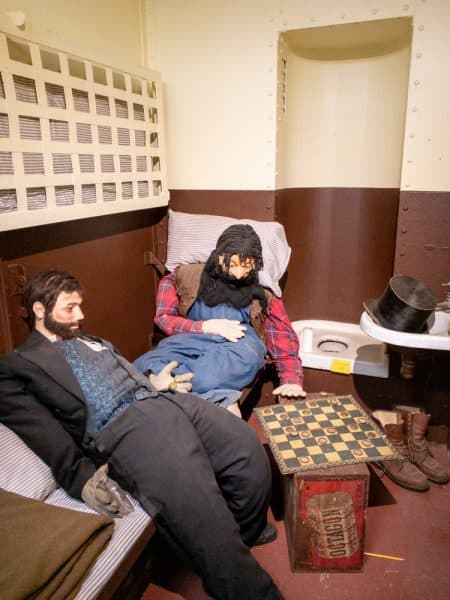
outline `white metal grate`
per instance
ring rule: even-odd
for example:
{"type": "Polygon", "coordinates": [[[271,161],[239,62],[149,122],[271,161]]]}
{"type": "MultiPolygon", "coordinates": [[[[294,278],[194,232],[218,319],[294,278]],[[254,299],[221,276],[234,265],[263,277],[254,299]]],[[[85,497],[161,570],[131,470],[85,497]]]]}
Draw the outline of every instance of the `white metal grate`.
{"type": "Polygon", "coordinates": [[[96,201],[96,188],[95,184],[84,184],[80,187],[82,187],[82,202],[85,203],[95,203],[96,201]]]}
{"type": "Polygon", "coordinates": [[[63,121],[50,119],[49,123],[51,140],[54,141],[69,142],[69,124],[67,121],[63,121]]]}
{"type": "Polygon", "coordinates": [[[15,34],[0,31],[0,135],[2,146],[0,154],[0,230],[9,229],[167,204],[168,194],[165,175],[161,82],[156,72],[113,67],[42,45],[35,40],[22,39],[15,34]]]}
{"type": "Polygon", "coordinates": [[[12,158],[12,152],[0,152],[0,175],[14,174],[14,170],[12,158]]]}
{"type": "Polygon", "coordinates": [[[44,187],[38,188],[27,188],[27,202],[28,210],[39,210],[45,208],[47,204],[46,192],[44,187]]]}
{"type": "Polygon", "coordinates": [[[14,86],[17,100],[20,101],[32,103],[37,103],[37,94],[34,80],[29,78],[23,77],[17,75],[13,75],[14,86]]]}
{"type": "Polygon", "coordinates": [[[41,127],[39,118],[23,116],[19,116],[19,120],[20,138],[25,139],[38,140],[42,139],[41,127]]]}
{"type": "Polygon", "coordinates": [[[66,103],[64,89],[62,86],[54,84],[49,83],[45,83],[46,92],[47,98],[47,103],[49,107],[53,107],[62,109],[66,109],[66,103]]]}
{"type": "Polygon", "coordinates": [[[23,152],[23,166],[25,174],[44,174],[44,162],[42,153],[37,153],[23,152]]]}
{"type": "Polygon", "coordinates": [[[95,171],[94,160],[94,156],[91,154],[80,154],[79,157],[80,172],[83,173],[94,173],[95,171]]]}
{"type": "Polygon", "coordinates": [[[4,137],[8,138],[10,135],[9,123],[9,119],[7,114],[0,114],[0,137],[4,137]]]}

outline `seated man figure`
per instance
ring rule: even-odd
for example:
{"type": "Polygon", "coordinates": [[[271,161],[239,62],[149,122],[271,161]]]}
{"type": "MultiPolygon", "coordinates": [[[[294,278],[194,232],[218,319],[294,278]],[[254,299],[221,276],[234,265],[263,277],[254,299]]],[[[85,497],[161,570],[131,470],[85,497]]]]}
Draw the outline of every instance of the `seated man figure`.
{"type": "Polygon", "coordinates": [[[251,383],[263,365],[267,351],[274,361],[281,384],[272,393],[296,398],[305,396],[301,361],[298,354],[299,343],[281,299],[258,283],[258,273],[263,267],[261,239],[250,225],[231,225],[220,236],[206,264],[182,265],[161,280],[157,296],[155,322],[169,337],[162,340],[157,347],[138,358],[134,364],[141,372],[158,374],[172,361],[179,363],[173,373],[180,374],[193,373],[192,391],[223,407],[231,405],[239,398],[242,388],[251,383]]]}
{"type": "Polygon", "coordinates": [[[95,510],[114,516],[126,515],[132,508],[122,488],[134,496],[154,519],[157,528],[189,561],[194,570],[201,576],[206,590],[212,597],[225,600],[251,598],[274,600],[282,597],[270,576],[261,568],[249,550],[249,546],[273,540],[277,531],[266,520],[271,481],[267,456],[254,431],[244,422],[189,393],[160,392],[107,341],[80,333],[83,288],[73,276],[66,272],[49,271],[36,274],[25,287],[24,300],[31,332],[29,338],[13,352],[0,357],[0,421],[17,433],[50,467],[59,485],[75,498],[82,499],[95,510]]]}

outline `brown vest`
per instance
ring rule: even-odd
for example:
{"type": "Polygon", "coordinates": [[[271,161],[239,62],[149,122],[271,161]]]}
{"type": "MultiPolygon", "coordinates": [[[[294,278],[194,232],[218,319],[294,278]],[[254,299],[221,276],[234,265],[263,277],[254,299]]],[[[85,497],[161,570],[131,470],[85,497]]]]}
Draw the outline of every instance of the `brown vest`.
{"type": "MultiPolygon", "coordinates": [[[[179,300],[178,312],[182,316],[186,317],[189,310],[195,301],[197,297],[200,284],[201,275],[205,265],[201,263],[191,264],[181,265],[175,269],[175,286],[179,300]]],[[[264,322],[265,316],[260,303],[258,299],[253,299],[249,306],[250,314],[250,322],[253,327],[260,338],[265,342],[264,322]]],[[[272,292],[265,288],[268,311],[273,297],[272,292]]]]}

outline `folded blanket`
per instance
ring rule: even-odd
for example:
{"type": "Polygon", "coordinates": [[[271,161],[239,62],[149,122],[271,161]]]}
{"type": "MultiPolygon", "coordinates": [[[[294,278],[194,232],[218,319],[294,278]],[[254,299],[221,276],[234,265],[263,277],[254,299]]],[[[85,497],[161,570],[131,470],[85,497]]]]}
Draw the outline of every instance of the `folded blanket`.
{"type": "Polygon", "coordinates": [[[61,600],[74,598],[95,561],[110,539],[114,528],[114,523],[110,518],[53,506],[0,489],[0,598],[8,598],[8,600],[39,599],[61,600]]]}

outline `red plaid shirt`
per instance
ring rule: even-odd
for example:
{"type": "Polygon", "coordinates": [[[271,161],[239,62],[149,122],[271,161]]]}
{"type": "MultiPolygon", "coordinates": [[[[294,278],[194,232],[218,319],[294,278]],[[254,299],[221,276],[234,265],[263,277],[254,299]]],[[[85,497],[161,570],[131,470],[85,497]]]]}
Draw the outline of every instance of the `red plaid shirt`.
{"type": "MultiPolygon", "coordinates": [[[[267,349],[275,364],[279,379],[281,384],[292,383],[303,385],[303,374],[301,361],[298,354],[299,348],[298,337],[293,329],[283,303],[281,299],[273,297],[268,314],[264,323],[267,349]]],[[[194,321],[179,315],[178,310],[179,301],[175,286],[175,273],[170,273],[161,280],[158,290],[156,301],[155,323],[168,335],[172,335],[180,333],[202,333],[203,321],[194,321]]]]}

